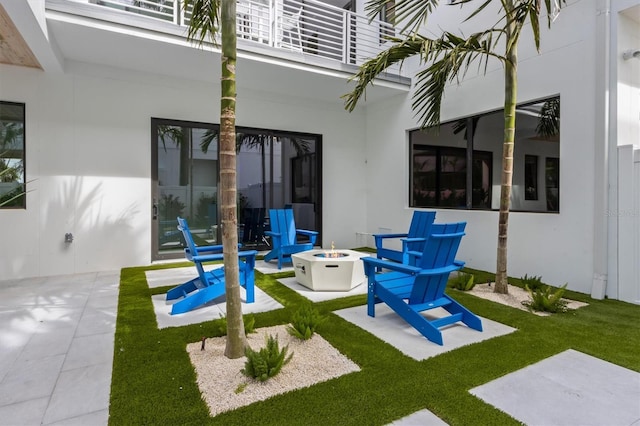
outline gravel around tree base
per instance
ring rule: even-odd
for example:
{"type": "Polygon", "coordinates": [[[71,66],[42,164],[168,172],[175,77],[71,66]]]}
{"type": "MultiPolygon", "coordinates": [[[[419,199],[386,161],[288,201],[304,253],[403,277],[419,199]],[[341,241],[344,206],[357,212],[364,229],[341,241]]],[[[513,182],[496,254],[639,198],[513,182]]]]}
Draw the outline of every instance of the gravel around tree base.
{"type": "Polygon", "coordinates": [[[277,336],[280,348],[289,345],[288,354],[294,354],[290,362],[283,367],[279,374],[263,382],[248,378],[239,371],[244,368],[246,357],[232,360],[225,357],[224,352],[226,337],[219,337],[206,339],[204,352],[201,348],[201,342],[187,344],[187,350],[197,375],[197,383],[212,416],[228,411],[293,390],[306,387],[360,370],[358,366],[339,352],[317,333],[310,340],[302,341],[289,335],[284,325],[258,329],[247,336],[248,344],[256,351],[265,346],[266,338],[270,335],[277,336]]]}

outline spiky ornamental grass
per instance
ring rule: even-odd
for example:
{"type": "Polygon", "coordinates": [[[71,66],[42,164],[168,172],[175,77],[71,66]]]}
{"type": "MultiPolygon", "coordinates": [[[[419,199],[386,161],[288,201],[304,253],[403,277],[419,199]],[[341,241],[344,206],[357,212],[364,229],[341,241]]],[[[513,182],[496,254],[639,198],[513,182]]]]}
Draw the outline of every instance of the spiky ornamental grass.
{"type": "Polygon", "coordinates": [[[318,310],[312,304],[303,304],[293,315],[291,323],[286,328],[287,332],[291,335],[301,340],[306,340],[310,339],[324,320],[324,319],[318,310]]]}
{"type": "Polygon", "coordinates": [[[288,354],[288,344],[281,349],[279,346],[278,338],[270,335],[266,338],[266,346],[257,351],[247,346],[245,349],[245,355],[247,359],[245,363],[245,367],[241,371],[245,376],[256,379],[260,381],[265,381],[277,375],[285,365],[289,363],[294,353],[288,354]]]}

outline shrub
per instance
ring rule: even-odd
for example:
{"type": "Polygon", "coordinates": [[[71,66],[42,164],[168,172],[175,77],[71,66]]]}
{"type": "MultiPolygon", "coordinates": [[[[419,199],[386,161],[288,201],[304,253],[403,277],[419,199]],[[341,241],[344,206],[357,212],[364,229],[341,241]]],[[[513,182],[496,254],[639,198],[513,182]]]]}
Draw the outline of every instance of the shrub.
{"type": "Polygon", "coordinates": [[[525,276],[521,277],[521,281],[524,286],[529,288],[530,290],[535,291],[542,288],[543,284],[541,280],[542,276],[533,276],[529,277],[526,273],[525,276]]]}
{"type": "MultiPolygon", "coordinates": [[[[245,334],[246,335],[253,333],[255,333],[255,317],[252,315],[244,315],[243,319],[245,334]]],[[[227,335],[227,320],[224,315],[220,314],[220,321],[218,327],[221,336],[227,335]]]]}
{"type": "Polygon", "coordinates": [[[531,310],[548,312],[552,313],[565,312],[567,309],[567,301],[563,300],[562,297],[566,289],[567,283],[552,293],[550,285],[543,288],[540,288],[535,291],[526,286],[525,287],[529,294],[530,300],[521,302],[526,306],[531,310]]]}
{"type": "Polygon", "coordinates": [[[247,359],[245,363],[245,367],[241,371],[245,376],[256,379],[260,381],[264,381],[276,375],[281,371],[282,367],[290,361],[294,353],[287,355],[288,349],[288,345],[280,349],[277,339],[270,334],[266,340],[266,346],[258,351],[255,351],[248,346],[245,350],[245,355],[247,359]]]}
{"type": "Polygon", "coordinates": [[[291,324],[287,326],[287,332],[291,335],[302,340],[307,340],[311,338],[315,332],[317,328],[325,319],[320,314],[311,304],[304,304],[295,312],[292,318],[291,324]]]}
{"type": "Polygon", "coordinates": [[[454,288],[463,291],[468,291],[472,289],[475,285],[475,278],[473,274],[463,273],[465,272],[459,272],[455,278],[453,278],[451,285],[454,288]]]}

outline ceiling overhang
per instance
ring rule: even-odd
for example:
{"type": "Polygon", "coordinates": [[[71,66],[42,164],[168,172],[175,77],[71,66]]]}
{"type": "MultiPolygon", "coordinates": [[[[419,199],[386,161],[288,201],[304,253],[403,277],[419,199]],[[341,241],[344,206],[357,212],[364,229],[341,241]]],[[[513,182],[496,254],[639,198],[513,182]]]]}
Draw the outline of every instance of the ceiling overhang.
{"type": "Polygon", "coordinates": [[[0,63],[19,66],[42,69],[41,65],[18,30],[2,4],[0,4],[0,63]]]}
{"type": "MultiPolygon", "coordinates": [[[[47,0],[46,19],[48,30],[52,35],[65,61],[80,62],[156,75],[168,76],[190,81],[216,83],[220,78],[220,49],[209,43],[197,47],[186,39],[186,28],[169,23],[133,15],[87,3],[79,3],[63,0],[47,0]]],[[[354,84],[349,82],[350,77],[357,71],[357,67],[296,52],[289,51],[238,39],[237,85],[239,90],[250,89],[329,102],[343,102],[339,97],[353,89],[354,84]]],[[[391,75],[385,75],[367,89],[366,103],[409,92],[410,78],[391,75]]]]}

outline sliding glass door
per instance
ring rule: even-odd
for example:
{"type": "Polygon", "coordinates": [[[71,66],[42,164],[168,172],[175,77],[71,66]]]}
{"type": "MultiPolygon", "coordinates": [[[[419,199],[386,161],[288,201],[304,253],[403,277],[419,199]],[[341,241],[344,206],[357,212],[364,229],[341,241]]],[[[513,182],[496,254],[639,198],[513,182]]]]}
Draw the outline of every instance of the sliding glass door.
{"type": "MultiPolygon", "coordinates": [[[[152,245],[154,259],[182,257],[183,241],[176,227],[176,216],[186,217],[197,244],[221,244],[218,197],[219,172],[218,165],[218,125],[213,125],[152,118],[152,174],[153,178],[152,193],[153,198],[152,215],[153,240],[152,245]]],[[[243,246],[260,250],[269,249],[270,243],[264,232],[269,229],[268,212],[269,208],[293,208],[297,227],[321,231],[320,166],[319,162],[321,141],[321,136],[272,130],[242,128],[238,127],[237,135],[238,237],[243,246]]]]}

